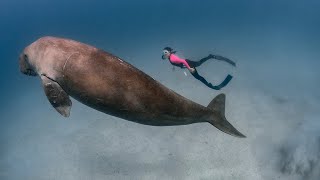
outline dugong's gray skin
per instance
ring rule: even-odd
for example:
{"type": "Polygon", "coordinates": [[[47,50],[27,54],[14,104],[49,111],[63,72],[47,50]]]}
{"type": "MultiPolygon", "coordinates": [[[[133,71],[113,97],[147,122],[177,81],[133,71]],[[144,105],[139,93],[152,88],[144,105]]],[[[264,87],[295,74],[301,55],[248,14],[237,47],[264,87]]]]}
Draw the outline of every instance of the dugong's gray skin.
{"type": "Polygon", "coordinates": [[[147,125],[160,126],[183,125],[201,122],[208,122],[224,132],[237,137],[246,137],[235,129],[226,119],[224,114],[225,104],[225,94],[220,94],[206,107],[189,100],[169,89],[141,71],[119,58],[109,53],[91,46],[78,42],[72,40],[52,37],[43,37],[26,47],[20,57],[20,71],[25,74],[33,76],[40,76],[46,94],[53,107],[63,116],[68,117],[70,113],[70,109],[72,104],[69,95],[86,105],[102,112],[131,121],[147,125]]]}

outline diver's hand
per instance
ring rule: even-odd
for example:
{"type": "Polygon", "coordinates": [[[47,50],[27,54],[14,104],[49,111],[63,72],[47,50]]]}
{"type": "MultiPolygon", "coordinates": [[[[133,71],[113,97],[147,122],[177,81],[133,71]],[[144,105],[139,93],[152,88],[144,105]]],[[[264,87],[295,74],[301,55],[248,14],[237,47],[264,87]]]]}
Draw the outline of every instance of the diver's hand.
{"type": "Polygon", "coordinates": [[[195,68],[191,68],[189,69],[190,73],[194,73],[195,72],[195,68]]]}

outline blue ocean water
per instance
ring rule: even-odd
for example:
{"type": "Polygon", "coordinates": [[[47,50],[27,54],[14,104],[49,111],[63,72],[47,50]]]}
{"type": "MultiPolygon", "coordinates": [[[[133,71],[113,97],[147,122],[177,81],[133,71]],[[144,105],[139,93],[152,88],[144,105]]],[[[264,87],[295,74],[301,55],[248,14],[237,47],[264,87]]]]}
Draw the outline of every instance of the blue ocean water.
{"type": "Polygon", "coordinates": [[[0,45],[1,61],[0,82],[1,86],[0,179],[256,179],[317,179],[320,175],[320,126],[319,122],[320,94],[320,73],[318,69],[320,56],[320,2],[315,0],[303,1],[256,1],[252,0],[202,1],[189,0],[181,1],[111,0],[107,1],[17,0],[1,0],[0,5],[0,45]],[[200,124],[176,127],[149,127],[121,120],[91,109],[74,100],[70,118],[66,119],[60,116],[50,105],[43,91],[39,78],[25,76],[19,72],[18,57],[23,48],[42,36],[48,35],[72,39],[96,46],[117,55],[145,72],[174,91],[202,105],[207,105],[217,94],[224,92],[227,96],[226,113],[227,119],[246,135],[247,139],[237,139],[227,136],[208,124],[200,124]],[[224,55],[236,61],[238,66],[234,68],[219,62],[209,62],[197,70],[210,81],[220,81],[228,72],[235,76],[228,86],[220,91],[213,91],[179,69],[172,71],[169,63],[161,60],[161,51],[164,46],[170,46],[178,51],[179,56],[196,60],[213,53],[224,55]]]}

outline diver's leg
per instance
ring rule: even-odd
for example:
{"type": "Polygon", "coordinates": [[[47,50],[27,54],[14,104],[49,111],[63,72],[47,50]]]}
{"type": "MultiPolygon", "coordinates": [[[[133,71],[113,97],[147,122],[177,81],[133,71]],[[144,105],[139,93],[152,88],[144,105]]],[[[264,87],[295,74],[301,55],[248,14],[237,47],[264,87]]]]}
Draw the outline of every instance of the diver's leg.
{"type": "Polygon", "coordinates": [[[208,56],[203,58],[198,61],[192,61],[188,59],[186,59],[186,60],[189,65],[189,66],[194,67],[198,67],[199,66],[206,61],[212,58],[211,54],[208,56]]]}
{"type": "Polygon", "coordinates": [[[187,59],[186,60],[186,61],[191,68],[194,68],[198,66],[198,62],[187,59]]]}
{"type": "Polygon", "coordinates": [[[228,63],[234,66],[236,66],[235,62],[234,62],[231,60],[225,57],[218,55],[209,54],[208,56],[203,58],[198,61],[191,61],[189,60],[192,65],[193,63],[194,67],[198,67],[199,66],[203,63],[210,59],[214,59],[227,62],[228,63]]]}
{"type": "MultiPolygon", "coordinates": [[[[210,60],[210,58],[222,61],[224,61],[232,65],[232,66],[236,66],[236,63],[233,61],[225,57],[219,55],[215,55],[211,54],[206,58],[209,58],[210,60]]],[[[203,61],[204,63],[207,59],[204,58],[199,61],[205,60],[203,61]]]]}
{"type": "Polygon", "coordinates": [[[214,86],[210,83],[209,83],[204,79],[206,78],[204,78],[198,74],[197,70],[195,69],[196,70],[192,73],[191,73],[195,78],[199,80],[207,86],[213,89],[218,90],[221,88],[218,86],[214,86]]]}
{"type": "Polygon", "coordinates": [[[192,61],[188,59],[186,59],[186,60],[189,65],[189,66],[194,67],[198,67],[199,66],[204,62],[211,58],[212,57],[207,56],[209,57],[206,57],[198,61],[192,61]]]}
{"type": "Polygon", "coordinates": [[[193,73],[191,73],[195,78],[199,80],[207,86],[215,90],[219,90],[224,87],[230,82],[233,77],[232,76],[228,74],[228,75],[224,80],[223,82],[216,86],[214,86],[210,83],[206,81],[206,79],[199,75],[196,69],[195,70],[193,73]]]}
{"type": "Polygon", "coordinates": [[[208,60],[213,58],[211,54],[210,55],[199,60],[198,63],[199,65],[197,66],[201,66],[200,65],[208,60]]]}
{"type": "Polygon", "coordinates": [[[210,59],[215,59],[216,56],[211,54],[209,55],[208,56],[203,58],[198,61],[193,61],[186,59],[186,60],[190,66],[191,63],[194,67],[197,67],[201,65],[203,63],[210,59]]]}

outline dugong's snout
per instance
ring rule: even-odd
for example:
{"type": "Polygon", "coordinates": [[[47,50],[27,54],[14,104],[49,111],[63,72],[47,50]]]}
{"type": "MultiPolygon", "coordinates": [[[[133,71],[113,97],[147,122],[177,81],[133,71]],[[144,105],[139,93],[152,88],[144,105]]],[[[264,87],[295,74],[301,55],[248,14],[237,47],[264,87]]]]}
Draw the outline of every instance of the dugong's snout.
{"type": "Polygon", "coordinates": [[[20,71],[24,74],[28,75],[29,76],[37,76],[37,74],[33,69],[28,62],[28,56],[26,54],[22,53],[19,57],[19,63],[20,71]]]}

